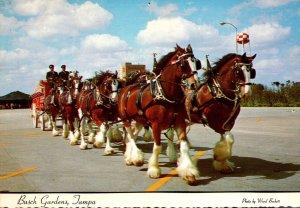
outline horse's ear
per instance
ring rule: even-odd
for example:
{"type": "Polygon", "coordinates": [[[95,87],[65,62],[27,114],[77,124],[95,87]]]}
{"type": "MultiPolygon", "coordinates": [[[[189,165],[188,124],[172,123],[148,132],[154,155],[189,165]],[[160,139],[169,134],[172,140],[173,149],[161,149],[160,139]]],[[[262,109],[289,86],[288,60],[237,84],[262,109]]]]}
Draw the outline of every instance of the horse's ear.
{"type": "Polygon", "coordinates": [[[248,58],[251,63],[255,58],[257,54],[254,55],[248,58]]]}
{"type": "Polygon", "coordinates": [[[188,46],[186,48],[186,52],[191,53],[193,53],[193,50],[190,44],[188,44],[188,46]]]}
{"type": "Polygon", "coordinates": [[[118,71],[116,69],[115,75],[118,76],[118,71]]]}
{"type": "Polygon", "coordinates": [[[175,50],[179,49],[180,47],[176,42],[175,50]]]}

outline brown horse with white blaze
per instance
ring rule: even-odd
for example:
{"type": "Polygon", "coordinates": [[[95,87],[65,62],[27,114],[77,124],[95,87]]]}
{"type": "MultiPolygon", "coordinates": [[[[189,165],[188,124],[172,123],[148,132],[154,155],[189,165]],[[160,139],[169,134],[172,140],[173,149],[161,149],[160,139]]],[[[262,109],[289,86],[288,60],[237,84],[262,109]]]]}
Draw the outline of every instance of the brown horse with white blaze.
{"type": "Polygon", "coordinates": [[[195,183],[198,171],[189,154],[189,148],[187,140],[185,119],[186,115],[184,104],[184,93],[182,89],[182,82],[185,81],[191,86],[197,86],[197,82],[194,75],[201,64],[199,60],[194,57],[192,49],[190,45],[185,49],[183,49],[177,45],[175,51],[171,52],[165,56],[159,61],[155,71],[156,78],[146,85],[142,86],[135,84],[124,87],[119,94],[118,107],[119,115],[123,122],[127,135],[125,159],[127,165],[142,165],[144,161],[143,155],[134,142],[140,127],[145,126],[150,125],[152,129],[154,139],[153,154],[149,160],[147,174],[152,178],[157,178],[162,174],[158,164],[158,158],[161,151],[161,131],[170,127],[174,127],[180,141],[181,159],[178,164],[178,174],[191,183],[195,183]],[[136,121],[140,126],[136,126],[132,130],[131,125],[132,120],[136,121]]]}
{"type": "MultiPolygon", "coordinates": [[[[94,135],[92,132],[89,136],[89,142],[94,144],[94,147],[99,148],[105,143],[105,139],[107,131],[109,128],[109,122],[113,122],[117,121],[118,117],[116,106],[118,97],[118,91],[121,85],[117,76],[117,73],[112,73],[108,71],[106,72],[101,72],[94,77],[92,82],[96,88],[87,90],[83,89],[79,94],[77,98],[77,105],[80,118],[80,126],[81,140],[80,149],[87,149],[87,144],[84,139],[85,126],[86,124],[90,125],[91,120],[100,128],[100,130],[95,137],[95,142],[94,139],[94,135]]],[[[111,139],[107,138],[106,145],[104,153],[107,155],[112,154],[114,151],[110,144],[110,140],[111,139]]],[[[78,140],[72,140],[70,144],[76,144],[78,140]]]]}
{"type": "MultiPolygon", "coordinates": [[[[240,103],[242,98],[251,96],[251,79],[254,79],[256,75],[256,71],[252,66],[252,62],[256,56],[247,57],[246,54],[241,55],[230,53],[225,56],[215,63],[214,67],[211,67],[207,58],[207,64],[208,66],[205,73],[205,83],[195,90],[186,92],[186,101],[185,101],[188,114],[188,119],[193,123],[198,123],[206,125],[221,135],[220,141],[216,143],[214,150],[214,158],[213,165],[216,170],[225,173],[229,173],[234,171],[234,164],[228,160],[232,155],[232,148],[234,141],[233,135],[230,131],[234,127],[235,121],[240,111],[240,103]]],[[[174,149],[171,142],[168,142],[168,148],[174,149]]],[[[169,155],[169,157],[175,159],[174,155],[169,155]]]]}
{"type": "Polygon", "coordinates": [[[76,99],[80,89],[82,85],[81,81],[82,77],[74,76],[69,76],[70,81],[69,79],[70,85],[66,88],[66,90],[60,94],[59,98],[59,102],[62,115],[63,125],[63,137],[66,138],[69,136],[69,139],[73,141],[74,137],[79,138],[79,133],[77,128],[79,119],[78,113],[76,105],[76,99]]]}

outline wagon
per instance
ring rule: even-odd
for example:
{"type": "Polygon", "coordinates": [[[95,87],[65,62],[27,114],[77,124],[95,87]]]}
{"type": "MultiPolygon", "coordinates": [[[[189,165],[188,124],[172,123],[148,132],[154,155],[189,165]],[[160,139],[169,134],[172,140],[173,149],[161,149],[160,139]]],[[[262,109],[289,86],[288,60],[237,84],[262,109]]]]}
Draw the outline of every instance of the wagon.
{"type": "Polygon", "coordinates": [[[51,88],[49,84],[46,80],[40,80],[36,87],[35,86],[34,92],[31,96],[32,100],[31,111],[32,109],[32,116],[33,124],[34,128],[38,128],[40,122],[40,127],[44,132],[45,128],[45,124],[48,118],[46,114],[45,113],[45,107],[44,103],[45,99],[50,93],[51,88]]]}

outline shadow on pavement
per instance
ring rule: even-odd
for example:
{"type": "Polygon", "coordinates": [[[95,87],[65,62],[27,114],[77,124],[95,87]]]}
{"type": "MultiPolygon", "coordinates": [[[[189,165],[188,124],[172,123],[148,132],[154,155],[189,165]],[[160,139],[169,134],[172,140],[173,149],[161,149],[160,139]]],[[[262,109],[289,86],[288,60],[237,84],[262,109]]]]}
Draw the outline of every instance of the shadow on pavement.
{"type": "Polygon", "coordinates": [[[200,171],[202,177],[211,177],[209,178],[198,181],[203,185],[208,184],[213,181],[217,180],[224,177],[238,177],[257,176],[258,178],[262,178],[271,180],[275,180],[284,179],[292,176],[296,174],[300,169],[300,164],[286,163],[276,162],[264,160],[259,158],[247,157],[243,157],[233,156],[230,161],[234,162],[236,167],[235,171],[230,174],[223,174],[214,170],[212,164],[212,159],[202,159],[198,160],[198,167],[200,171]]]}

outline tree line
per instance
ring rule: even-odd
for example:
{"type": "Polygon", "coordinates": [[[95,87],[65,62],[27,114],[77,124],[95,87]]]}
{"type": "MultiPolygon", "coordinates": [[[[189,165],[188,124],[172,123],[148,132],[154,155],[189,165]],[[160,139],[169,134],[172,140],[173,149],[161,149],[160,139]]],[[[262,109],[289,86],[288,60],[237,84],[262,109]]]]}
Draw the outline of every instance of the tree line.
{"type": "Polygon", "coordinates": [[[272,86],[270,87],[260,84],[258,84],[252,85],[252,94],[251,98],[243,99],[242,104],[242,106],[247,107],[300,107],[300,82],[296,82],[288,80],[284,83],[277,82],[272,82],[272,86]]]}

